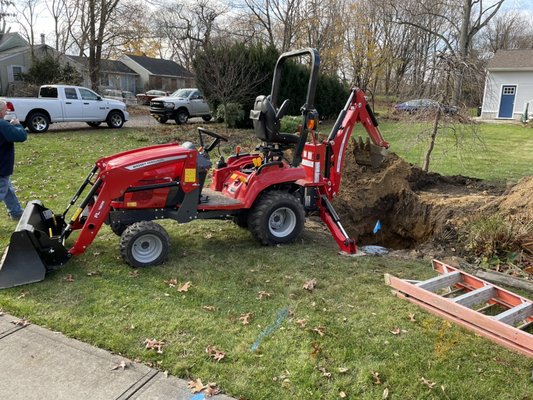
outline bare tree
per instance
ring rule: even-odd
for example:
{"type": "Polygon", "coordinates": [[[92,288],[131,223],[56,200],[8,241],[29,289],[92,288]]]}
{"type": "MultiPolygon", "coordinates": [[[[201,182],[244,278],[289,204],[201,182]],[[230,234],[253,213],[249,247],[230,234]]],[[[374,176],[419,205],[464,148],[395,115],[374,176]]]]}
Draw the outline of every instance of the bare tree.
{"type": "Polygon", "coordinates": [[[479,46],[493,53],[501,49],[529,49],[533,48],[533,21],[530,15],[526,15],[515,10],[511,10],[498,15],[493,18],[480,33],[479,46]]]}
{"type": "Polygon", "coordinates": [[[38,18],[40,10],[39,11],[40,1],[38,0],[18,0],[14,6],[18,16],[17,21],[18,24],[21,28],[24,36],[30,45],[31,53],[33,57],[33,47],[35,44],[35,34],[34,30],[37,18],[38,18]]]}
{"type": "Polygon", "coordinates": [[[390,2],[391,6],[398,11],[397,23],[410,25],[437,37],[445,47],[450,56],[449,58],[454,60],[455,65],[454,72],[454,85],[451,100],[452,104],[458,104],[461,98],[464,71],[467,67],[474,38],[478,33],[497,13],[505,0],[494,1],[487,4],[479,0],[420,0],[401,4],[401,11],[396,2],[390,2]],[[426,24],[427,20],[437,21],[438,30],[426,24]]]}
{"type": "Polygon", "coordinates": [[[7,19],[13,17],[15,17],[16,14],[10,10],[13,8],[14,4],[12,1],[8,0],[0,0],[0,35],[9,31],[9,27],[6,32],[7,23],[7,19]]]}
{"type": "Polygon", "coordinates": [[[207,0],[197,0],[192,4],[187,6],[177,3],[164,4],[154,13],[157,29],[161,40],[166,42],[171,51],[170,58],[176,59],[185,67],[190,69],[195,56],[198,51],[205,48],[211,41],[217,30],[217,19],[225,13],[225,9],[217,9],[211,5],[207,0]]]}

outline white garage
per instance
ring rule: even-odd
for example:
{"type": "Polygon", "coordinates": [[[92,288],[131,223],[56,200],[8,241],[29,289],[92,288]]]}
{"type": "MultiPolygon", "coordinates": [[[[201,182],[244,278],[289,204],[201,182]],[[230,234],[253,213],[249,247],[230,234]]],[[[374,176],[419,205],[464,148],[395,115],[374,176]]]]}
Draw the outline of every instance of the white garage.
{"type": "Polygon", "coordinates": [[[526,106],[529,102],[529,114],[533,114],[533,50],[499,50],[487,66],[487,73],[481,115],[482,119],[513,119],[520,120],[524,114],[526,106]]]}

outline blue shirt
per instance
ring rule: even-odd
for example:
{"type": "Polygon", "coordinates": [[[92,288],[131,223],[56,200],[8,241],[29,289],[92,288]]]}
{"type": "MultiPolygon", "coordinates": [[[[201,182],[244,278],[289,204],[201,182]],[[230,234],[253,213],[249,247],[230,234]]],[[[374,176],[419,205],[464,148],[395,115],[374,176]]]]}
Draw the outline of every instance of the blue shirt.
{"type": "Polygon", "coordinates": [[[20,125],[13,125],[4,119],[0,119],[0,176],[9,176],[13,174],[14,162],[14,142],[24,142],[27,138],[27,134],[24,128],[20,125]]]}

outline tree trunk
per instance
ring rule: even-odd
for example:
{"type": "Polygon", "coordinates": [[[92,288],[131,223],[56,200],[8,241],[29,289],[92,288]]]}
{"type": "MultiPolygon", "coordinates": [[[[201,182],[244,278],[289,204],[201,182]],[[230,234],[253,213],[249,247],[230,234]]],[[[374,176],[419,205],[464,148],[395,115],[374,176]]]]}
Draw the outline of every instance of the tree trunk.
{"type": "Polygon", "coordinates": [[[439,128],[439,124],[442,113],[441,108],[437,107],[432,133],[430,139],[430,143],[424,159],[423,169],[424,173],[429,171],[429,166],[432,152],[434,148],[436,139],[438,132],[439,128]]]}
{"type": "Polygon", "coordinates": [[[460,102],[462,94],[463,74],[468,56],[468,52],[470,44],[470,35],[472,7],[472,0],[463,0],[463,9],[459,40],[459,47],[456,60],[454,88],[451,101],[452,105],[458,106],[460,102]]]}

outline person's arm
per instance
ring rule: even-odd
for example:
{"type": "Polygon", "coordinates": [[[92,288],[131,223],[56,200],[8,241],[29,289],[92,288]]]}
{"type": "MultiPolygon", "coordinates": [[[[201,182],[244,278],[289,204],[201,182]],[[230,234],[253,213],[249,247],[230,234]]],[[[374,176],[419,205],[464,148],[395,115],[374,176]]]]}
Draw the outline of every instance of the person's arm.
{"type": "Polygon", "coordinates": [[[27,138],[27,133],[25,129],[19,124],[13,125],[6,121],[7,120],[0,119],[0,132],[4,137],[6,141],[11,142],[24,142],[27,138]]]}

